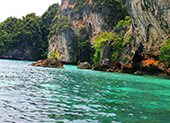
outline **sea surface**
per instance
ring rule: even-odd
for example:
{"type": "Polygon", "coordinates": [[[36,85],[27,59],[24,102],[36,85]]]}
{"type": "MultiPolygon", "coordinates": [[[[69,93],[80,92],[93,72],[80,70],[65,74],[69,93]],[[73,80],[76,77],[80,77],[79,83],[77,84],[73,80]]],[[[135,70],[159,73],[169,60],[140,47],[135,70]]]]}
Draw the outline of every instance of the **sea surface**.
{"type": "Polygon", "coordinates": [[[8,122],[11,123],[42,123],[40,122],[49,123],[170,123],[170,80],[162,77],[146,76],[138,76],[126,74],[111,73],[107,72],[84,70],[77,69],[76,66],[69,65],[65,65],[65,69],[47,68],[29,66],[33,62],[9,60],[0,60],[0,123],[8,122]]]}

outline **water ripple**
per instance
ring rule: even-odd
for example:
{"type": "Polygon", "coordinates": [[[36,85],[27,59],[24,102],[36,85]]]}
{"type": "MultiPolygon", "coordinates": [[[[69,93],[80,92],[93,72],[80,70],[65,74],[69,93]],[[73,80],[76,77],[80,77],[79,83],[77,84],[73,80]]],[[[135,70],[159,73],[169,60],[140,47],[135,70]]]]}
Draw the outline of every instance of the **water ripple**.
{"type": "Polygon", "coordinates": [[[134,122],[138,123],[149,122],[161,122],[166,123],[170,121],[169,114],[170,116],[170,80],[164,78],[144,76],[137,76],[125,74],[109,73],[97,71],[81,70],[76,69],[76,66],[65,65],[66,69],[45,68],[28,66],[31,62],[0,60],[0,122],[6,122],[27,123],[31,122],[70,123],[127,123],[134,122]]]}

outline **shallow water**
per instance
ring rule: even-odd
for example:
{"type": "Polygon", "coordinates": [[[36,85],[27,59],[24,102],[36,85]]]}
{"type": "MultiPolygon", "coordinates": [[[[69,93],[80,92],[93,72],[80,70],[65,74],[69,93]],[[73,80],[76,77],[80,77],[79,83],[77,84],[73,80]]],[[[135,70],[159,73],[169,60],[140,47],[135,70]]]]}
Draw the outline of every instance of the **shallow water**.
{"type": "Polygon", "coordinates": [[[122,74],[76,69],[77,66],[65,65],[65,69],[46,68],[29,66],[30,62],[6,60],[0,60],[0,123],[7,122],[26,123],[33,122],[66,123],[170,123],[170,80],[165,78],[148,76],[138,76],[126,74],[122,74]]]}

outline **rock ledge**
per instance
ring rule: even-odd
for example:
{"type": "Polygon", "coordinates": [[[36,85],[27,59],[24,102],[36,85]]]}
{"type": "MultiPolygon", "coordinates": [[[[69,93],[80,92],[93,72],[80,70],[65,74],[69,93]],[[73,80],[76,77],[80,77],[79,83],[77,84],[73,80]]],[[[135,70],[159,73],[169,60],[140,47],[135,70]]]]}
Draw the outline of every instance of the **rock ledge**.
{"type": "Polygon", "coordinates": [[[39,61],[37,63],[33,63],[30,65],[34,66],[38,66],[47,67],[60,68],[64,68],[64,67],[61,61],[57,60],[50,59],[47,59],[39,61]]]}

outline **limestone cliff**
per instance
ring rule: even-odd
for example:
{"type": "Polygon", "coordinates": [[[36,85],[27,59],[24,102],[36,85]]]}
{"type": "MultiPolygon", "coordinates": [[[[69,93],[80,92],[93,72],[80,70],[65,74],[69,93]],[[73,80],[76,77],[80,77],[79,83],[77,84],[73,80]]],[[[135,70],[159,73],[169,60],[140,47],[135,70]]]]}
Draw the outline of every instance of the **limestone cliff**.
{"type": "Polygon", "coordinates": [[[133,26],[133,32],[135,39],[135,44],[139,47],[141,48],[142,52],[140,52],[140,55],[144,58],[153,57],[157,57],[160,50],[161,45],[164,44],[170,35],[170,1],[168,0],[128,0],[127,4],[131,18],[132,18],[133,26]]]}
{"type": "Polygon", "coordinates": [[[98,64],[93,68],[96,70],[104,70],[110,71],[130,73],[139,74],[156,74],[154,75],[162,74],[170,74],[170,73],[168,73],[169,69],[167,68],[166,67],[166,63],[160,64],[158,63],[159,57],[160,49],[162,45],[166,44],[166,40],[170,37],[170,1],[168,0],[162,0],[164,1],[158,0],[127,0],[126,3],[130,15],[132,20],[132,25],[127,26],[126,28],[116,27],[112,30],[115,32],[120,36],[120,35],[123,29],[124,30],[126,34],[125,35],[123,40],[124,40],[126,44],[125,48],[121,51],[119,59],[118,58],[116,62],[111,58],[116,50],[113,49],[113,44],[116,40],[110,40],[105,47],[102,48],[100,52],[100,60],[98,64]],[[132,32],[133,34],[134,40],[130,40],[132,32]]]}
{"type": "MultiPolygon", "coordinates": [[[[54,33],[50,36],[48,52],[48,56],[50,56],[51,52],[55,51],[58,55],[60,60],[70,63],[76,63],[79,61],[91,61],[92,53],[91,47],[94,43],[94,37],[100,33],[110,31],[116,24],[116,22],[123,18],[128,13],[123,13],[121,8],[118,9],[113,7],[108,6],[110,5],[115,5],[113,4],[109,4],[109,2],[111,3],[114,1],[103,1],[103,2],[99,4],[98,0],[62,0],[62,3],[59,15],[55,21],[53,21],[52,29],[54,33]],[[86,43],[85,42],[89,45],[87,46],[82,48],[82,43],[86,43]],[[81,32],[83,28],[85,33],[81,33],[81,32]],[[86,42],[89,41],[90,45],[86,42]],[[81,40],[80,37],[84,37],[81,40]],[[82,49],[81,51],[79,50],[82,49]]],[[[116,7],[117,6],[121,6],[115,1],[114,2],[116,7]]]]}
{"type": "Polygon", "coordinates": [[[153,72],[154,74],[154,72],[150,66],[153,66],[154,70],[156,66],[157,69],[159,57],[157,56],[159,55],[161,46],[163,45],[170,36],[170,1],[168,0],[128,0],[127,3],[127,7],[129,11],[129,13],[132,19],[132,28],[134,40],[131,44],[130,43],[125,51],[124,56],[126,55],[133,54],[130,61],[131,65],[133,65],[133,72],[137,70],[147,71],[149,70],[153,72]],[[147,64],[149,65],[149,67],[143,64],[145,62],[151,62],[147,64]],[[147,68],[147,69],[144,68],[148,67],[147,68]]]}
{"type": "Polygon", "coordinates": [[[112,30],[116,33],[115,38],[106,42],[105,46],[101,48],[100,53],[99,64],[93,69],[100,70],[117,71],[122,72],[135,73],[139,73],[138,71],[146,72],[153,74],[153,70],[162,73],[165,71],[160,68],[158,63],[160,50],[161,46],[165,44],[167,39],[170,37],[170,4],[169,0],[119,0],[121,1],[113,0],[78,0],[62,0],[62,3],[59,14],[53,19],[49,40],[48,57],[54,51],[57,55],[59,60],[69,63],[74,63],[87,61],[91,62],[93,51],[91,47],[94,43],[94,37],[105,32],[111,32],[112,30]],[[133,24],[129,25],[120,27],[115,27],[118,22],[123,19],[128,15],[124,7],[124,2],[126,2],[126,6],[129,12],[133,24]],[[120,44],[120,41],[116,43],[120,38],[123,43],[124,44],[120,44]],[[125,33],[124,37],[121,36],[122,32],[126,32],[125,33]],[[117,57],[112,57],[115,55],[117,57]],[[118,48],[116,49],[116,45],[118,48]]]}

